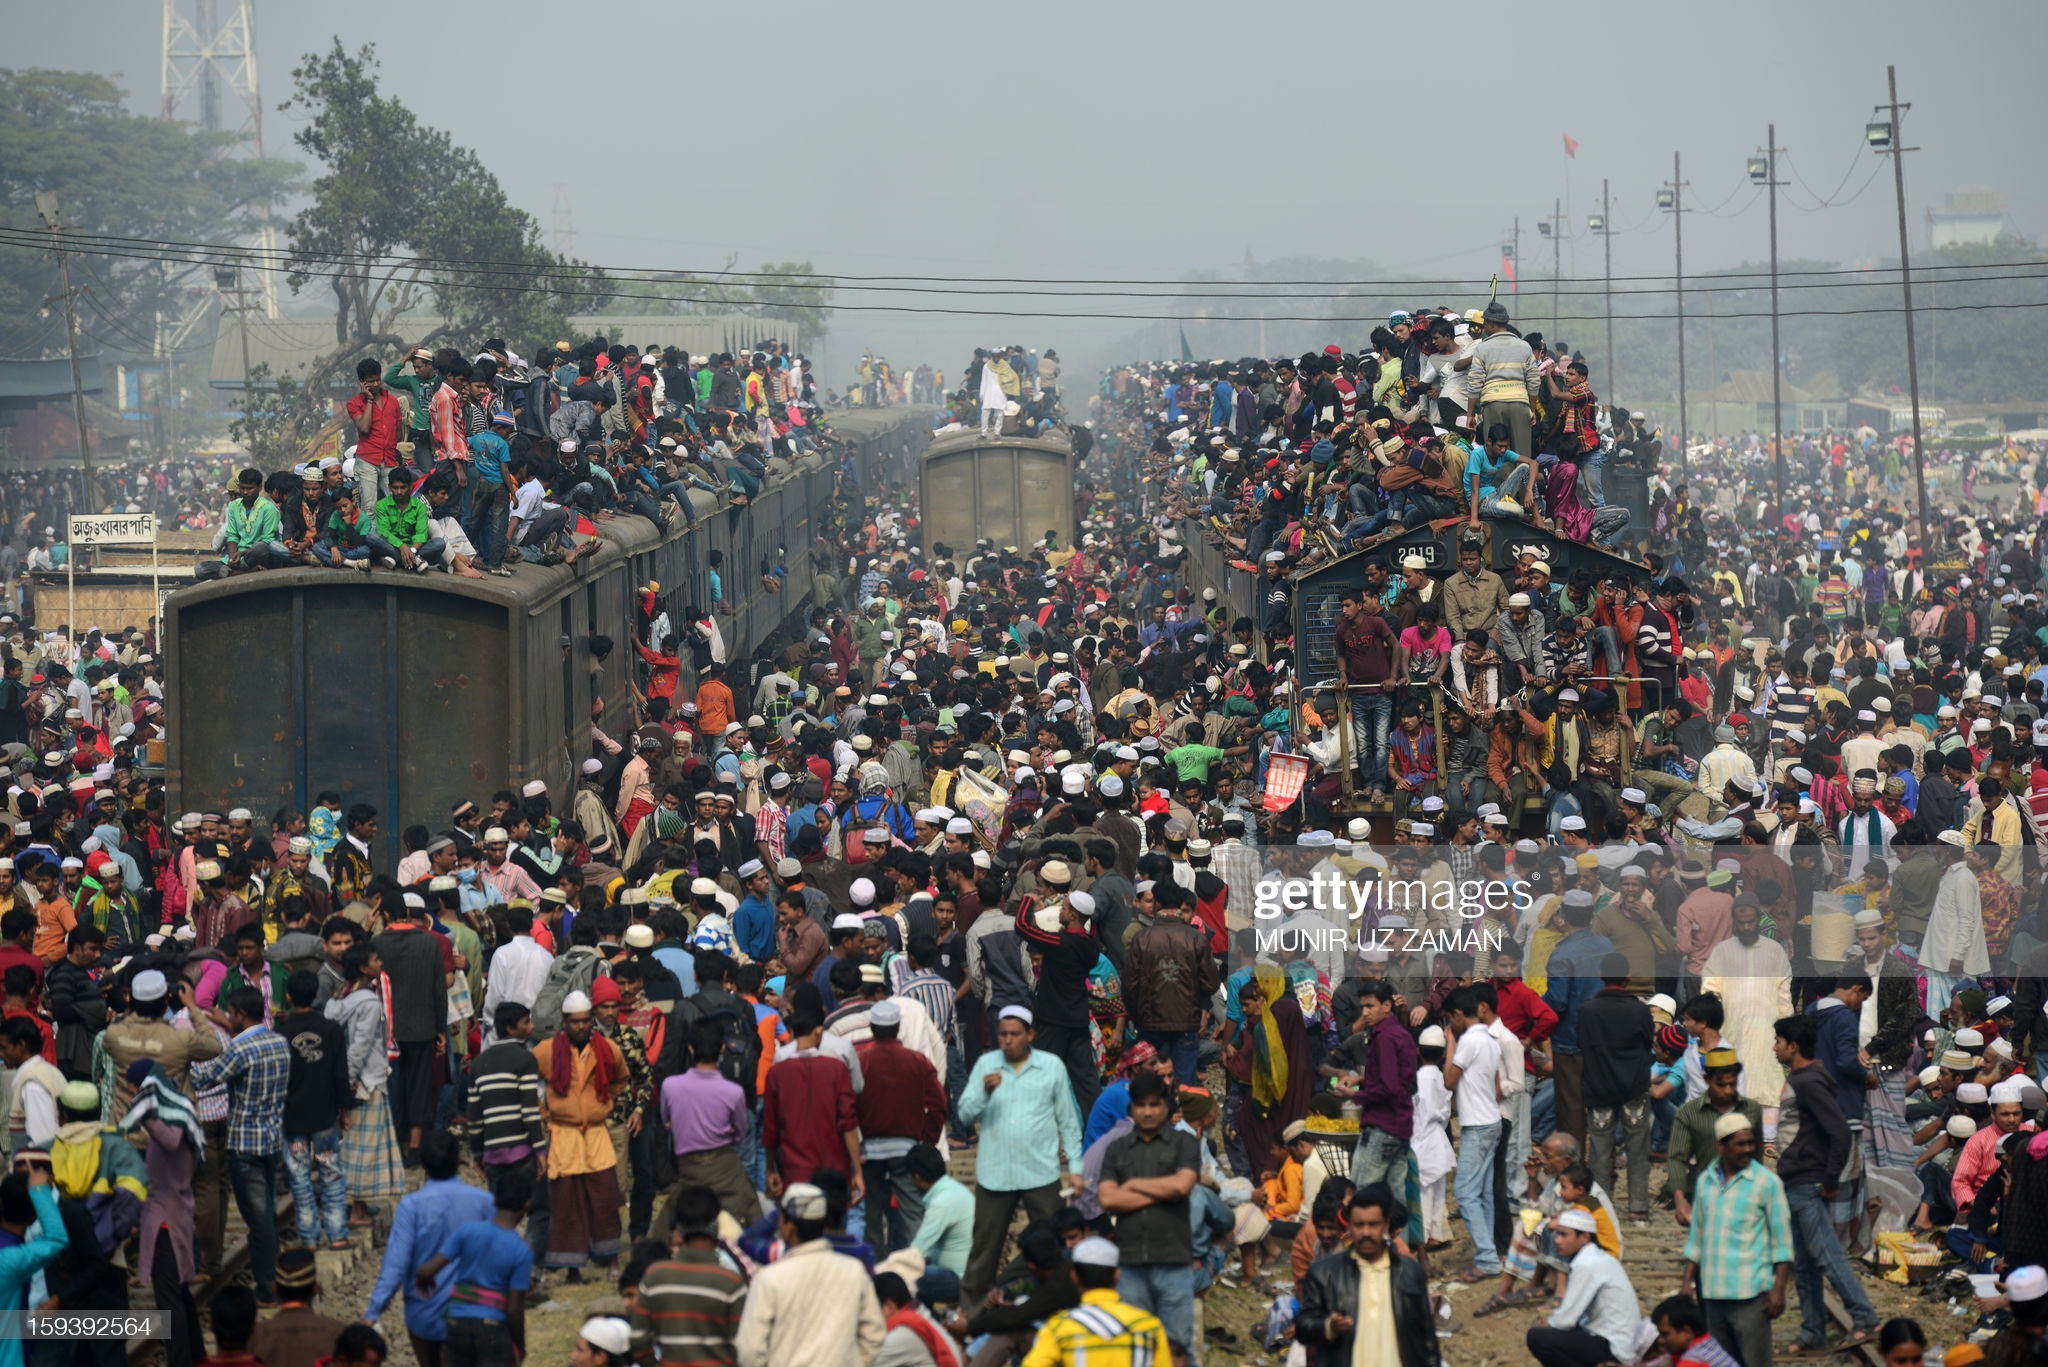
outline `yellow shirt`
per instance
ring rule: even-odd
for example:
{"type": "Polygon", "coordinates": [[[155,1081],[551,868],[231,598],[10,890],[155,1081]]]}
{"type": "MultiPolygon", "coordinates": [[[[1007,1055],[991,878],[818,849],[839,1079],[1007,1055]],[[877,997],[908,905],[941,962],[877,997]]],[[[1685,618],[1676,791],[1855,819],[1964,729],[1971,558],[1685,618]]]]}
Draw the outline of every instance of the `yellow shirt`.
{"type": "MultiPolygon", "coordinates": [[[[612,1095],[600,1095],[595,1084],[596,1056],[594,1047],[580,1050],[573,1055],[570,1086],[567,1096],[557,1094],[551,1085],[554,1049],[568,1046],[566,1031],[539,1045],[533,1052],[544,1085],[549,1134],[549,1176],[581,1175],[616,1168],[617,1159],[606,1122],[612,1105],[612,1095]]],[[[630,1085],[623,1056],[617,1058],[614,1089],[630,1085]]],[[[616,1056],[616,1045],[606,1044],[616,1056]]]]}
{"type": "Polygon", "coordinates": [[[1150,1367],[1163,1367],[1171,1361],[1171,1346],[1161,1322],[1153,1315],[1121,1301],[1113,1289],[1083,1290],[1077,1310],[1057,1313],[1044,1324],[1023,1360],[1023,1367],[1066,1367],[1085,1363],[1087,1367],[1137,1367],[1141,1360],[1150,1367]]]}
{"type": "Polygon", "coordinates": [[[1359,1287],[1352,1354],[1352,1367],[1383,1367],[1401,1360],[1391,1296],[1391,1258],[1383,1249],[1378,1261],[1368,1261],[1354,1252],[1352,1256],[1359,1268],[1359,1287]]]}

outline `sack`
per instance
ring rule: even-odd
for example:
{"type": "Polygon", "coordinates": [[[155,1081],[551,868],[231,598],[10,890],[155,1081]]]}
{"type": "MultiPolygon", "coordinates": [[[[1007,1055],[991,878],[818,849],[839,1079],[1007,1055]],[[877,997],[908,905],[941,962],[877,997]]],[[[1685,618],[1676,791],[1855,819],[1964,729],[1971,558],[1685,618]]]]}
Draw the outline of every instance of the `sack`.
{"type": "Polygon", "coordinates": [[[533,1005],[534,1040],[551,1038],[560,1029],[563,1003],[571,991],[588,994],[603,961],[598,951],[591,946],[574,946],[553,961],[548,976],[533,1005]]]}

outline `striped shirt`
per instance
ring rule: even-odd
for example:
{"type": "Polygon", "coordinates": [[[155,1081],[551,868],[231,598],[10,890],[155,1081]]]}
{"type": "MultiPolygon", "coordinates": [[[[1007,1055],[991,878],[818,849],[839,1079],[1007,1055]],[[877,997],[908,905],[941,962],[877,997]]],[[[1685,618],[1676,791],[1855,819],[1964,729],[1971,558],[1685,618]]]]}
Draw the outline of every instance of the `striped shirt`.
{"type": "Polygon", "coordinates": [[[634,1352],[644,1361],[657,1358],[649,1347],[658,1344],[658,1360],[666,1367],[730,1367],[738,1361],[734,1342],[746,1299],[748,1283],[745,1275],[725,1265],[718,1252],[685,1247],[677,1251],[673,1258],[652,1264],[643,1275],[632,1319],[634,1352]]]}
{"type": "Polygon", "coordinates": [[[937,973],[919,970],[906,978],[897,990],[898,995],[910,997],[924,1007],[941,1039],[950,1044],[957,1042],[955,1001],[953,984],[937,973]]]}
{"type": "Polygon", "coordinates": [[[1011,1065],[999,1050],[988,1050],[970,1067],[967,1085],[958,1105],[961,1124],[979,1127],[980,1146],[977,1158],[977,1187],[995,1191],[1029,1191],[1057,1182],[1062,1171],[1077,1175],[1082,1171],[1081,1123],[1065,1066],[1055,1054],[1033,1050],[1022,1065],[1011,1065]],[[1001,1075],[995,1092],[988,1091],[983,1079],[992,1072],[1001,1075]],[[1059,1159],[1062,1151],[1067,1159],[1063,1170],[1059,1159]]]}
{"type": "Polygon", "coordinates": [[[1788,683],[1773,687],[1769,709],[1769,722],[1772,742],[1782,745],[1787,732],[1793,729],[1807,729],[1815,709],[1816,693],[1811,685],[1795,688],[1788,683]]]}
{"type": "Polygon", "coordinates": [[[1793,1250],[1788,1202],[1778,1176],[1753,1160],[1731,1179],[1718,1161],[1702,1171],[1696,1181],[1692,1224],[1681,1257],[1699,1266],[1698,1289],[1702,1300],[1743,1300],[1765,1293],[1773,1285],[1776,1264],[1792,1262],[1793,1250]]]}
{"type": "Polygon", "coordinates": [[[1159,1367],[1172,1361],[1169,1341],[1160,1320],[1152,1314],[1121,1301],[1112,1289],[1082,1291],[1080,1305],[1047,1320],[1023,1360],[1023,1367],[1159,1367]]]}

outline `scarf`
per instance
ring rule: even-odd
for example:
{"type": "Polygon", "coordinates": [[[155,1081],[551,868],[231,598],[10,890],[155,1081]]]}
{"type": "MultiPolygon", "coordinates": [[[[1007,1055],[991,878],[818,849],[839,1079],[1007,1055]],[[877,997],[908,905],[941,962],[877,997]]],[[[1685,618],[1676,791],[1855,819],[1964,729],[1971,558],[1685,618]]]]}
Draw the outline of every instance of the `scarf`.
{"type": "Polygon", "coordinates": [[[1252,1092],[1254,1101],[1269,1110],[1285,1096],[1288,1084],[1289,1061],[1272,1008],[1288,990],[1284,973],[1275,965],[1261,963],[1255,967],[1255,978],[1261,994],[1262,1005],[1257,1032],[1253,1036],[1252,1092]]]}
{"type": "Polygon", "coordinates": [[[119,1128],[126,1134],[138,1129],[144,1119],[154,1116],[162,1123],[182,1131],[197,1160],[204,1161],[204,1131],[195,1104],[177,1085],[160,1064],[152,1063],[148,1074],[138,1086],[132,1103],[119,1122],[119,1128]]]}
{"type": "MultiPolygon", "coordinates": [[[[593,1053],[595,1064],[593,1083],[600,1094],[609,1095],[620,1073],[620,1062],[615,1046],[593,1031],[588,1046],[593,1053]]],[[[556,1094],[565,1097],[569,1096],[573,1078],[573,1057],[577,1050],[569,1043],[565,1031],[556,1037],[558,1047],[554,1049],[549,1086],[556,1094]]]]}
{"type": "Polygon", "coordinates": [[[907,1306],[888,1318],[886,1329],[906,1328],[916,1335],[930,1354],[936,1367],[957,1367],[958,1360],[950,1339],[928,1316],[907,1306]]]}

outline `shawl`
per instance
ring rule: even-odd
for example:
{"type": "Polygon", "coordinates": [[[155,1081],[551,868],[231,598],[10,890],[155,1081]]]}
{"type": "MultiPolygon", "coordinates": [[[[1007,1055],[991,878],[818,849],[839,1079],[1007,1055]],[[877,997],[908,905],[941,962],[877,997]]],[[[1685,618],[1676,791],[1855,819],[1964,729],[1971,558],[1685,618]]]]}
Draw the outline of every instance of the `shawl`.
{"type": "MultiPolygon", "coordinates": [[[[616,1047],[608,1040],[593,1031],[587,1046],[593,1053],[595,1064],[593,1083],[600,1093],[609,1096],[621,1073],[622,1065],[616,1047]]],[[[568,1097],[573,1080],[573,1058],[577,1050],[572,1046],[567,1048],[558,1047],[553,1052],[549,1086],[557,1095],[568,1097]]],[[[562,1035],[566,1043],[566,1030],[562,1035]]]]}
{"type": "Polygon", "coordinates": [[[1273,1010],[1275,1004],[1289,991],[1284,973],[1276,966],[1261,962],[1256,966],[1254,978],[1258,986],[1262,1001],[1258,1030],[1253,1039],[1254,1052],[1252,1082],[1253,1099],[1264,1107],[1272,1108],[1287,1094],[1289,1059],[1273,1010]]]}
{"type": "Polygon", "coordinates": [[[182,1130],[197,1160],[203,1160],[205,1137],[196,1107],[159,1063],[148,1064],[148,1074],[137,1084],[134,1099],[117,1127],[124,1133],[131,1133],[140,1127],[144,1119],[153,1115],[163,1124],[182,1130]]]}

